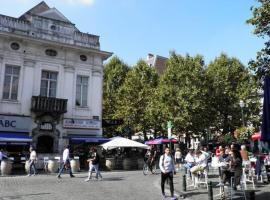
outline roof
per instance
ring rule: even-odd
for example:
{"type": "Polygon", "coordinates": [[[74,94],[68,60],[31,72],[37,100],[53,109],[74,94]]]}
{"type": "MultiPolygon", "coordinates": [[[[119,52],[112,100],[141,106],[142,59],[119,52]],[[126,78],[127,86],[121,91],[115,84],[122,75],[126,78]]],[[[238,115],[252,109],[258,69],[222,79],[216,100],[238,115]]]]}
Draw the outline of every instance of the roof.
{"type": "Polygon", "coordinates": [[[21,19],[28,20],[31,16],[35,15],[47,18],[52,19],[69,23],[71,23],[62,13],[55,8],[51,8],[43,1],[37,5],[32,8],[26,12],[21,16],[18,18],[21,19]]]}
{"type": "Polygon", "coordinates": [[[147,57],[146,61],[150,67],[154,67],[159,75],[163,74],[166,69],[166,65],[168,58],[157,55],[154,55],[149,53],[147,57]]]}

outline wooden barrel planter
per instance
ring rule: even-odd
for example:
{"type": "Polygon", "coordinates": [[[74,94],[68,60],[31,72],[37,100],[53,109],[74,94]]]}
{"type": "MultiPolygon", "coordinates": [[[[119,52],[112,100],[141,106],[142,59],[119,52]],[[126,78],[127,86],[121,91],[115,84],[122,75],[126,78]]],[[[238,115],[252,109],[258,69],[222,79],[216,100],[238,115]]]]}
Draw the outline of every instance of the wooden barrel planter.
{"type": "Polygon", "coordinates": [[[137,161],[138,169],[141,170],[143,169],[144,163],[145,163],[143,158],[138,158],[137,161]]]}
{"type": "Polygon", "coordinates": [[[8,160],[2,160],[1,163],[1,175],[5,176],[6,175],[10,175],[12,170],[12,162],[8,160]]]}
{"type": "Polygon", "coordinates": [[[59,168],[57,160],[49,160],[48,163],[48,172],[51,173],[57,173],[58,171],[58,166],[59,168]]]}
{"type": "Polygon", "coordinates": [[[114,162],[115,162],[115,166],[114,169],[117,170],[122,170],[123,168],[123,159],[118,157],[119,158],[116,158],[114,162]]]}
{"type": "Polygon", "coordinates": [[[138,168],[137,161],[137,159],[125,158],[123,161],[123,169],[126,170],[134,170],[138,168]]]}
{"type": "Polygon", "coordinates": [[[78,172],[80,169],[80,165],[79,160],[75,159],[71,159],[73,160],[70,160],[70,165],[72,172],[78,172]]]}
{"type": "Polygon", "coordinates": [[[113,158],[106,158],[105,163],[106,168],[109,170],[111,170],[115,169],[115,159],[113,158]]]}
{"type": "Polygon", "coordinates": [[[25,162],[25,171],[28,175],[29,174],[30,166],[30,162],[31,161],[27,160],[25,162]]]}

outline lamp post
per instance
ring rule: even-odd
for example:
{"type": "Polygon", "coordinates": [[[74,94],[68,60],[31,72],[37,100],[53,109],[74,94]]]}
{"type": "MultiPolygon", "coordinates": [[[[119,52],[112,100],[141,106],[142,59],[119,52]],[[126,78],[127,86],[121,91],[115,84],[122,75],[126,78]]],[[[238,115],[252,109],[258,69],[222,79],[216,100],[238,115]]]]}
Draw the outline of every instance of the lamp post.
{"type": "Polygon", "coordinates": [[[244,118],[244,114],[243,111],[244,105],[245,105],[243,100],[240,100],[239,104],[241,109],[242,121],[243,126],[245,126],[244,118]]]}

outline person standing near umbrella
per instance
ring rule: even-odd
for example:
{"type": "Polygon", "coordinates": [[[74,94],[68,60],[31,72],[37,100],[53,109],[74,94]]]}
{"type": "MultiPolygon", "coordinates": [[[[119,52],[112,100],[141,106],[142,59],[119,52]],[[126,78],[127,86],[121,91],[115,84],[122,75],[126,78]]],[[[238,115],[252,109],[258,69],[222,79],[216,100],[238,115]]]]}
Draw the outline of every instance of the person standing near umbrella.
{"type": "Polygon", "coordinates": [[[171,197],[172,199],[176,199],[174,196],[174,191],[173,178],[173,174],[175,174],[175,170],[174,161],[173,157],[170,154],[170,150],[167,146],[165,149],[165,153],[161,156],[159,161],[159,165],[161,172],[161,183],[162,197],[165,198],[166,198],[165,193],[165,187],[164,189],[165,182],[168,178],[169,180],[171,197]]]}

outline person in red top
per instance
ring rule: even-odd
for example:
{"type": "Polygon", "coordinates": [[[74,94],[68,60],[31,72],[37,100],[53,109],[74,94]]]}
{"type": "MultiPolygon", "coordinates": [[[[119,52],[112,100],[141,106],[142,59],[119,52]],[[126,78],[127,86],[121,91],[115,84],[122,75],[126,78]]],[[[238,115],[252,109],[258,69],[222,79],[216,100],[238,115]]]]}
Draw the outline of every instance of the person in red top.
{"type": "Polygon", "coordinates": [[[215,154],[218,158],[219,157],[221,153],[220,152],[221,148],[222,150],[222,146],[219,146],[216,150],[215,154]]]}

